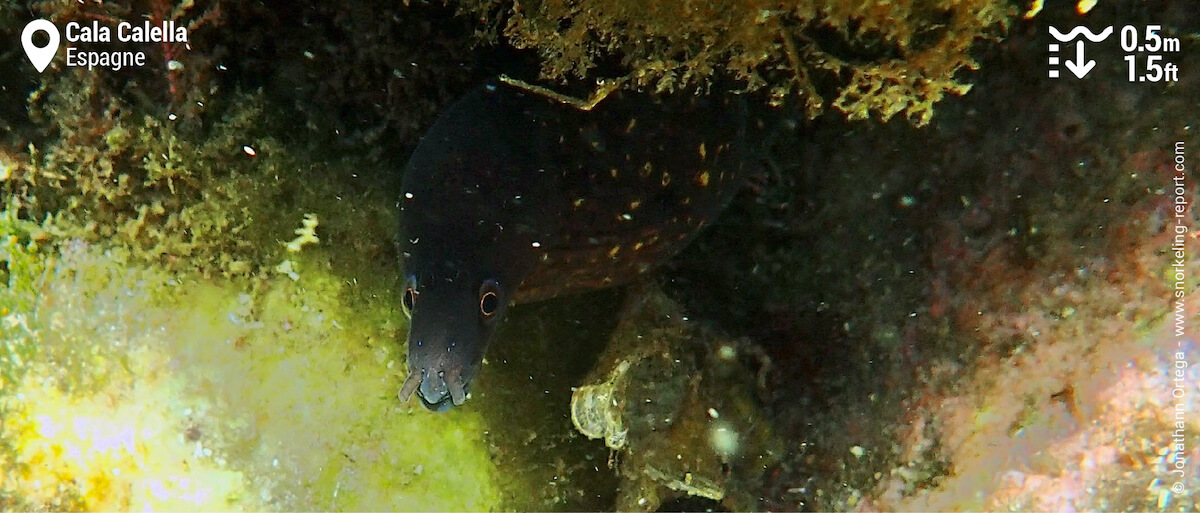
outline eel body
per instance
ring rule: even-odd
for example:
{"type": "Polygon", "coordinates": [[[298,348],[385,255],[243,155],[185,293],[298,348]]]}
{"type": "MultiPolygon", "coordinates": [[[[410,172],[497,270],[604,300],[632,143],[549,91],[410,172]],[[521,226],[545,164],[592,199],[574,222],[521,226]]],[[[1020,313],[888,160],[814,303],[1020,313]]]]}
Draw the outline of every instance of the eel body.
{"type": "Polygon", "coordinates": [[[474,90],[444,112],[419,143],[405,170],[400,198],[400,250],[405,279],[402,301],[411,320],[408,341],[408,376],[398,396],[405,401],[415,392],[425,407],[438,411],[463,404],[488,342],[509,306],[625,283],[678,252],[727,205],[744,181],[746,119],[743,102],[733,98],[694,96],[663,98],[632,92],[613,93],[588,112],[525,89],[493,79],[474,90]]]}

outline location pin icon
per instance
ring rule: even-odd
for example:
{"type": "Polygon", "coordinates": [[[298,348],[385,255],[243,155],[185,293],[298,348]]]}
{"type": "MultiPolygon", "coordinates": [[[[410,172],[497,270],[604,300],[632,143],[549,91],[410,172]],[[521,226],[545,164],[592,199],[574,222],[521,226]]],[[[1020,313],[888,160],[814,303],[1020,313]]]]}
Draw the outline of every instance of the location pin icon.
{"type": "Polygon", "coordinates": [[[59,32],[53,23],[44,19],[37,19],[30,22],[24,27],[22,35],[22,43],[26,54],[30,61],[41,74],[55,56],[60,40],[59,32]],[[36,47],[33,42],[33,35],[40,30],[47,33],[49,41],[45,47],[36,47]]]}

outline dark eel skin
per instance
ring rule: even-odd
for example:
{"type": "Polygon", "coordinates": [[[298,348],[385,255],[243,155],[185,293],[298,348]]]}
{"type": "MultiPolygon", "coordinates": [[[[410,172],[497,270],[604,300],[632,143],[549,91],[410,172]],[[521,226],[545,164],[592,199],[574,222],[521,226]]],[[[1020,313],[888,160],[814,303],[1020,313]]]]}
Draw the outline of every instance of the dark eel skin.
{"type": "Polygon", "coordinates": [[[426,409],[439,411],[463,404],[488,342],[509,306],[625,283],[683,249],[730,201],[744,182],[746,125],[745,102],[735,97],[680,95],[664,98],[633,92],[614,92],[588,112],[521,87],[493,79],[469,93],[442,114],[418,145],[405,170],[400,200],[400,248],[405,279],[402,303],[411,320],[408,341],[408,376],[398,396],[405,402],[415,391],[426,409]]]}

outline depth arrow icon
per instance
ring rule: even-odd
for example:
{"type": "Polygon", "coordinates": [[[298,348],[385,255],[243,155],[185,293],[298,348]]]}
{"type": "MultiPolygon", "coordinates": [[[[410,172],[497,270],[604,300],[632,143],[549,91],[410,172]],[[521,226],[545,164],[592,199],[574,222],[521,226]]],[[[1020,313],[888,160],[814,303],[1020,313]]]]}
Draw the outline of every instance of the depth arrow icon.
{"type": "Polygon", "coordinates": [[[1081,79],[1095,66],[1096,62],[1093,60],[1085,60],[1084,51],[1084,46],[1083,41],[1079,41],[1076,45],[1076,61],[1068,60],[1063,63],[1071,72],[1081,79]]]}

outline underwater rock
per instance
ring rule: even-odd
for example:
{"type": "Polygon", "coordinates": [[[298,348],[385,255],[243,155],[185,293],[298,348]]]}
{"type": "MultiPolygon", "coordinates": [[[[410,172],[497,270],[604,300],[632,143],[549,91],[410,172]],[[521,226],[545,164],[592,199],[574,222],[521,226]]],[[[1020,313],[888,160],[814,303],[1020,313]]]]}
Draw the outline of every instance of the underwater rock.
{"type": "Polygon", "coordinates": [[[680,306],[654,286],[632,293],[609,345],[583,385],[574,390],[571,406],[572,421],[580,432],[593,439],[601,439],[617,453],[612,462],[623,480],[615,508],[620,511],[653,511],[666,501],[689,496],[708,498],[738,512],[757,509],[757,491],[765,470],[776,458],[782,445],[774,438],[760,397],[770,363],[756,347],[744,341],[732,340],[690,323],[680,306]]]}

